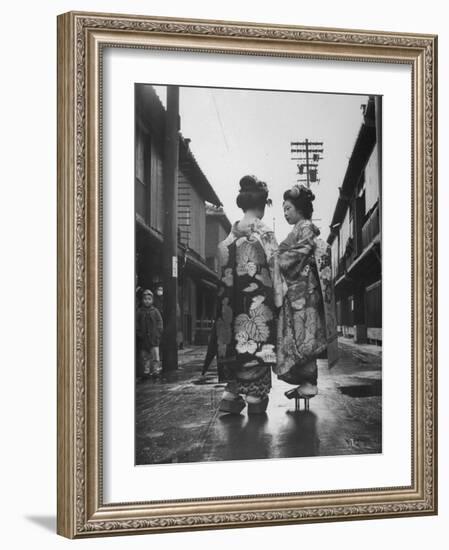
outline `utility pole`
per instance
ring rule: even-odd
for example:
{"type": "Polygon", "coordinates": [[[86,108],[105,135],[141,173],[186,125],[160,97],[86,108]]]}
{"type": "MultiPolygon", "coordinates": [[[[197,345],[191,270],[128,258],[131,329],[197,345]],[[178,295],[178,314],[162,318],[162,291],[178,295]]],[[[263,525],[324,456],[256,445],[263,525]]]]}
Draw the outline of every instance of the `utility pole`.
{"type": "Polygon", "coordinates": [[[309,166],[309,152],[308,139],[306,139],[305,142],[306,163],[307,183],[307,187],[310,188],[310,178],[309,171],[310,173],[309,166]]]}
{"type": "Polygon", "coordinates": [[[318,174],[318,165],[320,160],[323,160],[323,154],[324,150],[323,146],[323,142],[314,142],[310,141],[306,138],[303,142],[291,142],[291,148],[292,160],[299,161],[297,165],[298,169],[298,175],[303,177],[298,179],[298,182],[304,184],[309,188],[310,188],[311,183],[319,183],[318,174]]]}
{"type": "Polygon", "coordinates": [[[164,327],[162,349],[162,366],[164,371],[177,369],[178,365],[177,336],[178,277],[178,238],[177,215],[179,144],[179,86],[167,86],[167,105],[165,131],[163,174],[164,227],[163,258],[164,291],[163,310],[164,327]]]}

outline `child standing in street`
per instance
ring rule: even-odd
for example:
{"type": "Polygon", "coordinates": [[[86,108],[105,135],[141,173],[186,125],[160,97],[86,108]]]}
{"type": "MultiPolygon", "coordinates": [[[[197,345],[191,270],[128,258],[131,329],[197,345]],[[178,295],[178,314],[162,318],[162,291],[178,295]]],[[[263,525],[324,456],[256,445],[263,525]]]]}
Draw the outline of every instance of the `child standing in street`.
{"type": "Polygon", "coordinates": [[[159,347],[163,329],[163,322],[162,317],[159,311],[154,305],[153,293],[147,289],[142,292],[142,303],[137,312],[136,327],[138,347],[138,354],[140,365],[139,371],[145,376],[157,376],[161,371],[159,347]]]}

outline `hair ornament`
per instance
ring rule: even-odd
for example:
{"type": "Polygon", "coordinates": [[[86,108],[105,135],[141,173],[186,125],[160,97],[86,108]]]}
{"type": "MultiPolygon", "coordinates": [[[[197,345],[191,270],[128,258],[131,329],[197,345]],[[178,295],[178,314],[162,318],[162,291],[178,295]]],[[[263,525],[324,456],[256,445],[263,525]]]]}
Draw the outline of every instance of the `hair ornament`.
{"type": "Polygon", "coordinates": [[[292,198],[296,198],[299,197],[300,193],[300,190],[299,185],[294,185],[291,189],[290,194],[292,198]]]}
{"type": "Polygon", "coordinates": [[[293,199],[298,198],[302,195],[305,199],[312,201],[315,199],[315,196],[311,190],[311,189],[302,184],[296,184],[294,185],[293,185],[290,191],[290,195],[293,199]]]}

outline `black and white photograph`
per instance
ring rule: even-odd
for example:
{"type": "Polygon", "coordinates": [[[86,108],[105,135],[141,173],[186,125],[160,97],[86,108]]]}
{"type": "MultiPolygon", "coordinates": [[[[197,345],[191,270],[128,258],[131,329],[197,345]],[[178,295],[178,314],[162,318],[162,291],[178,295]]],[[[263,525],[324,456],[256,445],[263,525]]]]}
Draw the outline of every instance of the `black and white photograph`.
{"type": "Polygon", "coordinates": [[[266,90],[207,88],[138,83],[135,89],[135,465],[382,453],[382,437],[381,104],[381,96],[266,90]]]}
{"type": "Polygon", "coordinates": [[[2,346],[2,497],[3,548],[42,550],[91,549],[95,545],[140,550],[149,546],[166,550],[275,550],[279,545],[340,550],[378,550],[397,541],[408,550],[441,550],[449,536],[449,425],[449,401],[440,392],[449,386],[449,349],[446,345],[449,263],[447,252],[449,188],[449,124],[449,25],[444,3],[433,0],[403,4],[382,0],[368,6],[355,0],[312,2],[220,2],[169,0],[68,0],[33,2],[18,1],[3,4],[2,164],[2,346]]]}

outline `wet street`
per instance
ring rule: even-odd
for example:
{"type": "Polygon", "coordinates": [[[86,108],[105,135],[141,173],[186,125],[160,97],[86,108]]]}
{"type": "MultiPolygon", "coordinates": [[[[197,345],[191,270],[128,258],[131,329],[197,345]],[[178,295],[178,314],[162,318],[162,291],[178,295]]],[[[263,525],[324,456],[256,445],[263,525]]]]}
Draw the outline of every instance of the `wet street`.
{"type": "Polygon", "coordinates": [[[205,347],[191,347],[179,353],[179,369],[158,380],[145,380],[136,382],[136,464],[191,462],[209,461],[373,453],[381,453],[381,349],[372,345],[358,346],[350,340],[340,339],[340,362],[329,370],[326,360],[319,360],[318,395],[310,400],[310,410],[294,412],[295,402],[284,397],[284,391],[293,387],[273,377],[273,386],[266,414],[248,416],[245,409],[238,415],[228,415],[217,411],[225,384],[218,384],[215,361],[204,378],[200,376],[205,347]]]}

